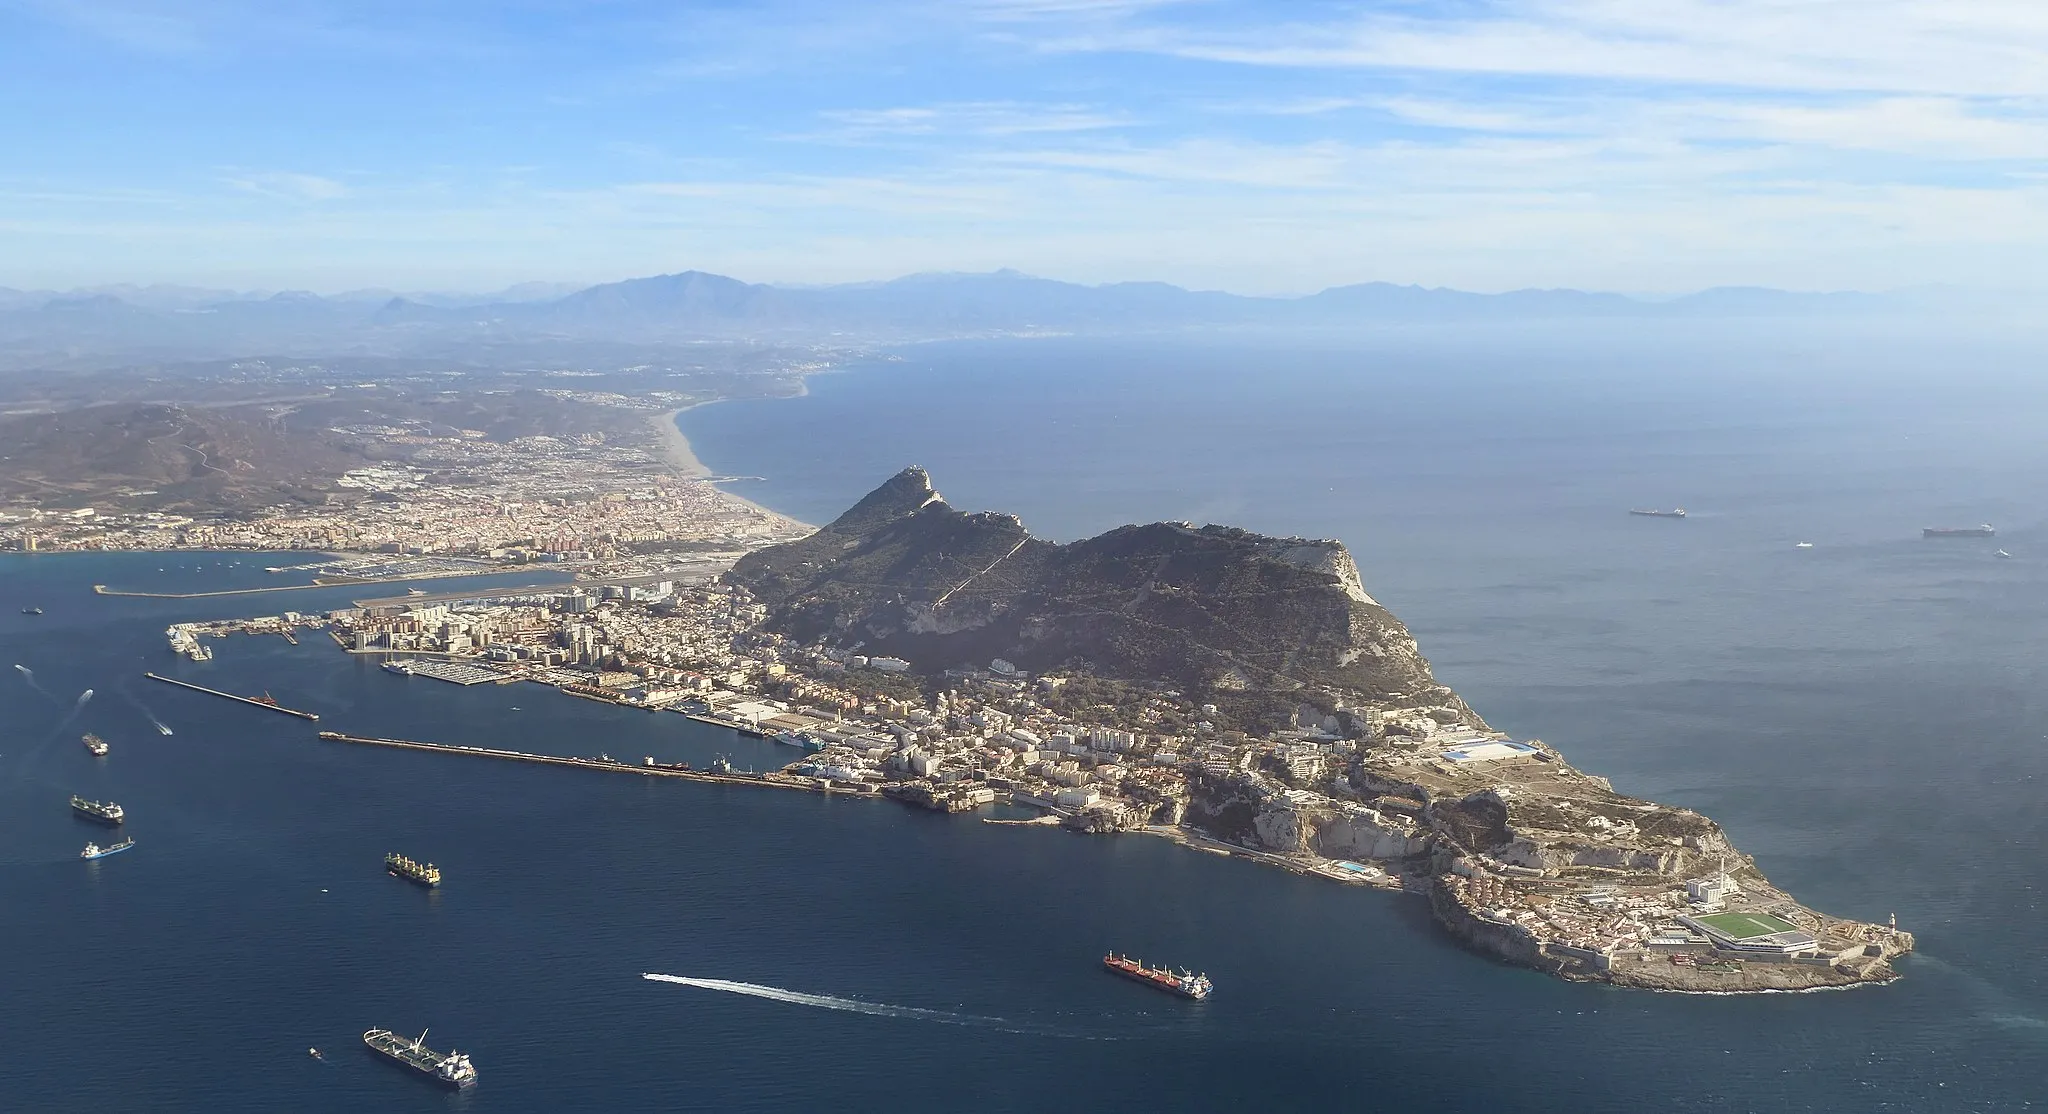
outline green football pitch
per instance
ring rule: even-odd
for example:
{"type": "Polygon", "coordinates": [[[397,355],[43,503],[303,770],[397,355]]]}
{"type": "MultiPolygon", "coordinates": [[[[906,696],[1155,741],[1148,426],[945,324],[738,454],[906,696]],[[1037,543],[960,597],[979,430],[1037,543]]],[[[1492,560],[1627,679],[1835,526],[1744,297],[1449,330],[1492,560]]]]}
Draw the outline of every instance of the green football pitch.
{"type": "Polygon", "coordinates": [[[1724,913],[1698,916],[1691,918],[1701,924],[1708,926],[1732,939],[1740,941],[1781,933],[1802,931],[1795,925],[1771,914],[1742,912],[1724,913]]]}

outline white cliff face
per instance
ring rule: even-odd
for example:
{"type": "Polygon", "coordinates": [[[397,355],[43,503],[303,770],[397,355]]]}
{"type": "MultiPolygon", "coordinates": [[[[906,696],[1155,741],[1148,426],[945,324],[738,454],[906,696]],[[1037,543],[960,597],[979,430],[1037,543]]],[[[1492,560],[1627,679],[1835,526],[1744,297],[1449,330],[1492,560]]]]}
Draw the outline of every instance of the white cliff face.
{"type": "Polygon", "coordinates": [[[1283,853],[1311,852],[1322,857],[1360,860],[1393,859],[1424,852],[1428,845],[1428,834],[1403,817],[1383,813],[1368,807],[1318,798],[1310,802],[1299,797],[1277,796],[1266,802],[1254,818],[1254,831],[1263,848],[1283,853]]]}
{"type": "Polygon", "coordinates": [[[1296,538],[1261,538],[1255,550],[1265,558],[1335,577],[1344,595],[1357,602],[1376,605],[1376,601],[1364,592],[1361,579],[1354,560],[1342,543],[1330,539],[1312,540],[1296,538]]]}

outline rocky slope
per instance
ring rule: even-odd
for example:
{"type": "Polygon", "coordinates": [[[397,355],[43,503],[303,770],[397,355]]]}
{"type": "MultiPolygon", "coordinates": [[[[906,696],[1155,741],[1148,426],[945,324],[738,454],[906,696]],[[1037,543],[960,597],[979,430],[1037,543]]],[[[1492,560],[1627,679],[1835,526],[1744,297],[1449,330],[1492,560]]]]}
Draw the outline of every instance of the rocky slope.
{"type": "Polygon", "coordinates": [[[801,641],[822,640],[907,659],[927,674],[1002,659],[1034,671],[1084,661],[1105,675],[1172,683],[1194,691],[1323,689],[1416,706],[1451,706],[1459,717],[1478,722],[1448,689],[1438,684],[1404,625],[1363,591],[1351,554],[1337,541],[1272,538],[1229,527],[1169,523],[1129,526],[1064,546],[1034,539],[1015,516],[957,511],[940,497],[921,468],[910,467],[891,478],[838,519],[803,541],[750,554],[729,574],[770,608],[770,628],[801,641]]]}

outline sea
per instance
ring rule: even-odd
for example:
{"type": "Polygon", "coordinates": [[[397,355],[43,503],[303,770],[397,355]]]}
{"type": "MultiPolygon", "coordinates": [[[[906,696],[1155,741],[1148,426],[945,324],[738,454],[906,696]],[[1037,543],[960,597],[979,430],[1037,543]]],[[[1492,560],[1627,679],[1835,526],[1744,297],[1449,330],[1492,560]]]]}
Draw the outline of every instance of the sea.
{"type": "Polygon", "coordinates": [[[1895,984],[1839,992],[1754,996],[1667,995],[1567,983],[1470,954],[1432,925],[1421,900],[1299,877],[1137,836],[1087,837],[855,801],[320,742],[317,729],[563,753],[771,768],[795,752],[672,715],[609,707],[529,685],[468,687],[389,673],[319,636],[231,636],[205,664],[172,656],[162,633],[171,622],[344,607],[360,588],[195,598],[98,596],[91,586],[180,594],[304,582],[266,553],[6,554],[0,563],[0,1111],[394,1111],[2019,1111],[2048,1102],[2048,981],[2042,941],[2048,819],[2048,392],[2039,337],[1897,323],[1579,322],[1328,333],[1009,338],[906,346],[813,378],[804,397],[707,405],[679,418],[699,457],[749,499],[821,523],[906,464],[922,464],[954,506],[1015,512],[1040,535],[1066,541],[1131,521],[1185,520],[1345,541],[1371,593],[1408,623],[1442,678],[1500,730],[1545,741],[1626,792],[1706,812],[1779,884],[1829,913],[1898,922],[1920,941],[1895,984]],[[472,1054],[480,1085],[446,1094],[369,1054],[359,1034],[376,1026],[472,1054]],[[1206,1003],[1180,1002],[1100,972],[1104,949],[1207,971],[1219,988],[1206,1003]],[[90,864],[77,851],[107,832],[70,814],[69,793],[121,802],[136,848],[90,864]],[[319,713],[317,724],[147,680],[149,670],[319,713]],[[381,871],[388,850],[435,861],[447,880],[426,892],[381,871]],[[1921,528],[1982,523],[1996,538],[1922,539],[1921,528]],[[97,760],[78,744],[88,730],[113,746],[97,760]],[[1684,520],[1626,514],[1683,506],[1684,520]]]}

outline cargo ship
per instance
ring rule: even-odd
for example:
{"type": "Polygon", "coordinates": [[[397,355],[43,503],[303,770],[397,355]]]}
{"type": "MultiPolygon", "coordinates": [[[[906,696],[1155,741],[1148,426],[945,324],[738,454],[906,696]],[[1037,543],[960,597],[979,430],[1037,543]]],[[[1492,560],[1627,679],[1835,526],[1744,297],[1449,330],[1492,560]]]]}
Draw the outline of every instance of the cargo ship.
{"type": "Polygon", "coordinates": [[[90,819],[112,826],[121,825],[125,819],[125,810],[117,803],[92,801],[73,795],[69,801],[74,811],[90,819]]]}
{"type": "Polygon", "coordinates": [[[430,888],[439,886],[441,879],[441,871],[435,866],[429,863],[421,863],[399,853],[388,853],[385,858],[386,870],[391,874],[430,888]]]}
{"type": "Polygon", "coordinates": [[[1993,537],[1996,532],[1991,524],[1985,523],[1974,527],[1923,528],[1923,538],[1944,537],[1993,537]]]}
{"type": "Polygon", "coordinates": [[[110,749],[108,744],[101,738],[95,734],[88,733],[82,736],[82,743],[86,750],[94,756],[98,757],[107,755],[110,749]]]}
{"type": "Polygon", "coordinates": [[[133,847],[135,840],[131,837],[106,847],[101,847],[90,841],[81,852],[80,857],[85,860],[94,860],[125,851],[133,847]]]}
{"type": "Polygon", "coordinates": [[[1628,513],[1634,516],[1683,519],[1687,517],[1687,512],[1682,508],[1675,508],[1671,510],[1645,509],[1631,509],[1628,513]]]}
{"type": "Polygon", "coordinates": [[[368,1048],[396,1063],[449,1088],[460,1089],[472,1086],[477,1080],[477,1072],[468,1056],[452,1050],[444,1055],[425,1047],[426,1031],[418,1038],[406,1039],[384,1029],[373,1029],[363,1033],[363,1041],[368,1048]]]}
{"type": "Polygon", "coordinates": [[[37,606],[35,607],[26,607],[21,609],[21,614],[36,616],[44,614],[43,608],[37,606]]]}
{"type": "Polygon", "coordinates": [[[1122,957],[1112,952],[1104,956],[1103,963],[1107,970],[1177,995],[1196,1000],[1206,999],[1214,988],[1206,975],[1163,969],[1148,968],[1140,961],[1122,957]]]}

